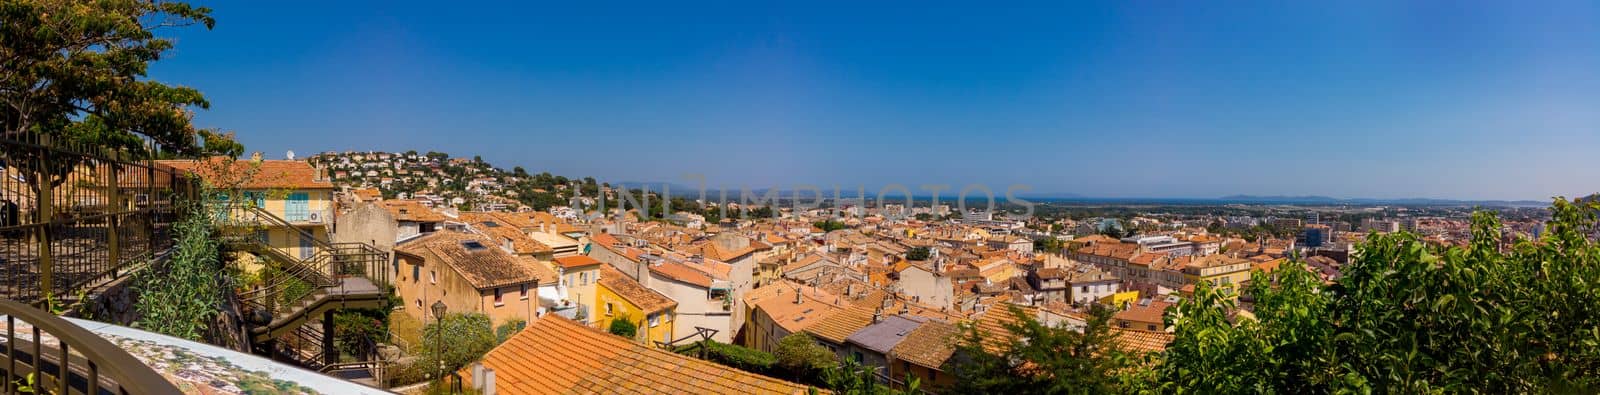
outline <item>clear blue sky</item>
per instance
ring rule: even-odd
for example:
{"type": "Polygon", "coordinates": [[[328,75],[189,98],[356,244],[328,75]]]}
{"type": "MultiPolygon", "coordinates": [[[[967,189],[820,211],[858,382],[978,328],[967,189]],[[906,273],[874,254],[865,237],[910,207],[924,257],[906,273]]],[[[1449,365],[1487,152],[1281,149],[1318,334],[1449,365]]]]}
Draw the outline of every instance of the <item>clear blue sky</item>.
{"type": "Polygon", "coordinates": [[[1439,2],[1268,2],[1222,6],[1212,2],[1057,2],[995,9],[990,1],[959,4],[860,2],[605,3],[329,2],[201,1],[216,10],[217,28],[176,31],[177,49],[152,69],[153,78],[202,89],[214,106],[196,116],[199,125],[235,130],[249,149],[277,158],[290,149],[303,154],[332,150],[436,150],[556,174],[616,181],[685,181],[685,173],[704,174],[712,185],[741,186],[944,184],[1031,185],[1035,191],[1106,197],[1214,197],[1228,194],[1531,199],[1600,192],[1600,3],[1585,1],[1530,4],[1439,2]]]}

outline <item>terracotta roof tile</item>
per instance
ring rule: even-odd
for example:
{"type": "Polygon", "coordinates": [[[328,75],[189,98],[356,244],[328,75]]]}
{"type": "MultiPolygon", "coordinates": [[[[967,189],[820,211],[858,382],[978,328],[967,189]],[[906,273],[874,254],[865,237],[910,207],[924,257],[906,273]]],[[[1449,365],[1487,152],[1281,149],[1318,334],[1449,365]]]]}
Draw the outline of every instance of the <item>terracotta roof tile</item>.
{"type": "Polygon", "coordinates": [[[600,284],[637,307],[647,314],[677,307],[677,302],[653,290],[643,286],[610,265],[601,265],[600,284]]]}
{"type": "Polygon", "coordinates": [[[569,269],[601,264],[601,262],[585,255],[572,255],[574,256],[558,257],[554,259],[555,263],[564,268],[569,269]]]}
{"type": "Polygon", "coordinates": [[[269,189],[278,188],[301,189],[332,189],[335,185],[317,174],[317,170],[305,161],[291,160],[264,160],[260,161],[238,160],[219,156],[200,160],[159,160],[157,163],[194,174],[214,185],[235,185],[247,189],[269,189]]]}
{"type": "Polygon", "coordinates": [[[955,342],[959,337],[959,331],[956,325],[936,320],[930,320],[908,334],[905,339],[893,348],[892,357],[926,367],[939,370],[955,351],[955,342]]]}
{"type": "MultiPolygon", "coordinates": [[[[527,327],[484,356],[483,366],[495,370],[497,391],[509,394],[582,393],[730,393],[753,394],[800,394],[808,392],[806,387],[780,380],[750,373],[643,345],[590,328],[558,316],[548,315],[529,322],[527,327]]],[[[469,368],[459,372],[470,388],[471,373],[469,368]]]]}
{"type": "Polygon", "coordinates": [[[557,276],[552,269],[531,260],[519,258],[496,247],[492,242],[482,235],[445,230],[432,233],[402,244],[395,249],[400,252],[418,256],[435,258],[452,268],[471,284],[480,290],[535,281],[555,281],[557,276]]]}

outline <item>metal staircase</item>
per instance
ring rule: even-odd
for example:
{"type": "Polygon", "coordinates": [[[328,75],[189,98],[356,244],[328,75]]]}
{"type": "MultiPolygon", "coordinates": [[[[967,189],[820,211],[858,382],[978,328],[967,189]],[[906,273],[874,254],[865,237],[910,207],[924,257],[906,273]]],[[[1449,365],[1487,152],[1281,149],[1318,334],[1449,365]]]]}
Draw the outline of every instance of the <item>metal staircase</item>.
{"type": "Polygon", "coordinates": [[[228,223],[222,239],[232,248],[253,253],[268,260],[261,284],[238,294],[250,327],[250,338],[259,353],[278,356],[291,355],[291,360],[313,368],[337,363],[338,352],[333,345],[333,315],[336,310],[354,308],[383,308],[389,295],[385,288],[389,283],[387,270],[388,254],[366,243],[333,243],[319,238],[292,223],[254,205],[231,205],[218,209],[219,219],[228,223]],[[305,241],[311,250],[304,258],[289,255],[265,243],[257,234],[263,231],[277,231],[305,241]],[[320,345],[308,348],[306,336],[320,337],[320,345]],[[321,362],[309,357],[307,352],[321,355],[321,362]],[[307,323],[319,323],[320,328],[313,328],[307,323]]]}

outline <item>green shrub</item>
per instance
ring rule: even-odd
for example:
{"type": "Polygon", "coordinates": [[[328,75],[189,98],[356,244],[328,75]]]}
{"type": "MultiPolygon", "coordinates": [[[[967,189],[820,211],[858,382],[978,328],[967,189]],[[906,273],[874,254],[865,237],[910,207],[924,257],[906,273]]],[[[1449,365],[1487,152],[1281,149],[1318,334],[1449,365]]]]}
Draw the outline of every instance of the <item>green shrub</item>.
{"type": "Polygon", "coordinates": [[[611,321],[608,330],[609,333],[627,338],[632,339],[637,335],[637,325],[634,324],[629,320],[625,318],[619,318],[611,321]]]}
{"type": "Polygon", "coordinates": [[[174,246],[168,260],[154,262],[147,268],[137,273],[135,279],[139,292],[135,308],[140,315],[134,324],[138,328],[191,340],[201,340],[210,327],[233,288],[228,284],[230,279],[222,268],[219,242],[213,237],[215,230],[201,203],[189,201],[180,203],[179,212],[184,213],[181,219],[173,225],[174,246]]]}
{"type": "Polygon", "coordinates": [[[496,345],[496,337],[489,317],[481,313],[452,313],[445,316],[442,322],[433,322],[425,325],[421,357],[430,368],[436,366],[443,360],[445,373],[455,371],[480,358],[496,345]]]}

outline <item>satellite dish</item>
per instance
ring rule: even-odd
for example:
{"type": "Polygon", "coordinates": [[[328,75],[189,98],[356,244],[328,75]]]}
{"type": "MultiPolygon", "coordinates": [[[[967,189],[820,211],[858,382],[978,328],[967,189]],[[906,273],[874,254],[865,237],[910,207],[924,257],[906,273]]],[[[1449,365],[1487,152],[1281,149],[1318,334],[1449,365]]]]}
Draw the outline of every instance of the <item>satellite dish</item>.
{"type": "Polygon", "coordinates": [[[294,151],[290,150],[289,149],[286,153],[286,159],[290,160],[294,160],[295,159],[295,155],[294,151]]]}

